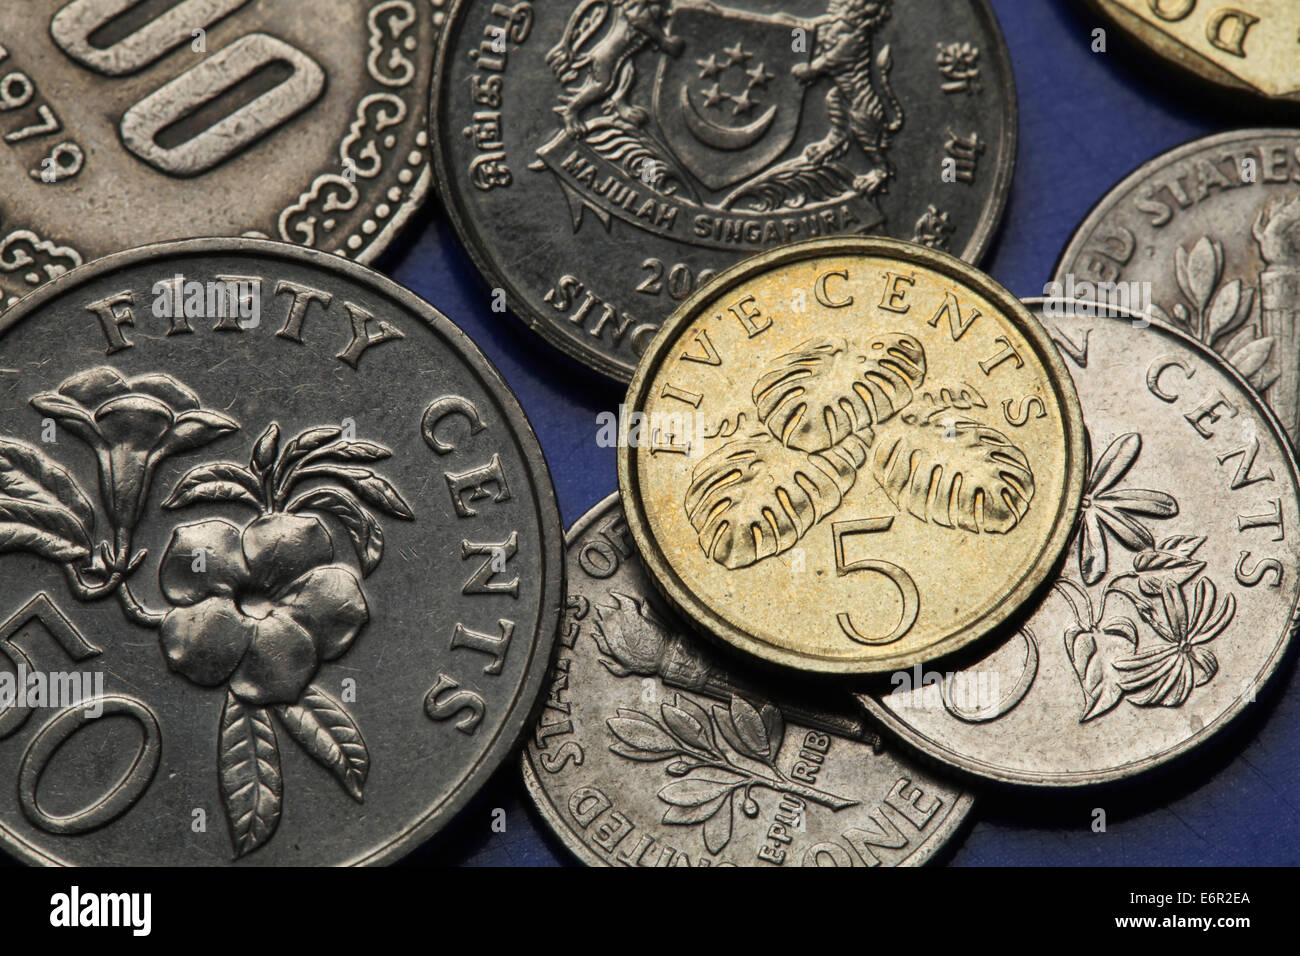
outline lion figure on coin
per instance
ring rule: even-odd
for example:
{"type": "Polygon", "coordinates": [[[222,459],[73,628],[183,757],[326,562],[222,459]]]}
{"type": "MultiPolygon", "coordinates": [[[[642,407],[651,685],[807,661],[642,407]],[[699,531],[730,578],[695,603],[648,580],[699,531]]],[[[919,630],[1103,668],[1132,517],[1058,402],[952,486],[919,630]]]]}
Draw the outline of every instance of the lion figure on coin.
{"type": "Polygon", "coordinates": [[[809,84],[824,77],[832,82],[825,99],[831,127],[826,136],[805,148],[801,155],[771,168],[740,186],[721,205],[730,209],[743,199],[758,209],[774,209],[786,204],[797,207],[804,204],[809,196],[816,199],[829,198],[830,186],[868,196],[881,192],[894,171],[885,154],[892,134],[901,129],[905,114],[887,79],[893,64],[888,44],[873,58],[874,34],[891,16],[893,0],[830,0],[826,14],[814,21],[815,38],[811,62],[794,64],[792,74],[800,83],[809,84]],[[872,165],[867,172],[854,176],[838,163],[855,143],[872,165]]]}
{"type": "Polygon", "coordinates": [[[565,131],[570,137],[580,138],[589,131],[581,116],[589,108],[603,101],[606,112],[612,112],[629,125],[642,126],[649,117],[644,109],[629,104],[624,100],[635,79],[634,56],[649,44],[675,56],[683,47],[683,40],[668,35],[665,28],[668,4],[663,0],[584,0],[575,9],[566,25],[562,39],[547,53],[546,60],[565,89],[560,105],[554,109],[561,117],[565,131]]]}

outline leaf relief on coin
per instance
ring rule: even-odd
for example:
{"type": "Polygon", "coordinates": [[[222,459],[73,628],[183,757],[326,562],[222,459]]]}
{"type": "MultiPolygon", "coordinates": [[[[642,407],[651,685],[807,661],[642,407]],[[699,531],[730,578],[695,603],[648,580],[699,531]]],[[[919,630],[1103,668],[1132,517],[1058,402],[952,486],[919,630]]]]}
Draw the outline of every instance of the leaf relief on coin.
{"type": "Polygon", "coordinates": [[[284,803],[276,720],[290,739],[330,772],[349,796],[361,803],[371,757],[359,729],[342,703],[311,683],[322,663],[342,658],[369,623],[370,609],[360,580],[377,570],[385,543],[377,512],[405,521],[416,518],[397,488],[367,466],[391,457],[388,448],[346,437],[339,427],[312,428],[283,443],[278,423],[271,423],[254,443],[248,462],[213,460],[185,471],[160,507],[173,510],[199,504],[240,506],[254,515],[240,525],[214,518],[176,526],[158,564],[158,582],[169,609],[152,611],[133,594],[132,583],[148,554],[133,547],[134,533],[147,510],[155,472],[164,459],[196,451],[241,429],[234,418],[205,407],[193,389],[161,372],[128,378],[110,366],[82,371],[29,400],[34,409],[91,447],[98,465],[98,502],[93,502],[72,474],[37,448],[0,437],[0,553],[25,551],[61,567],[76,598],[88,602],[115,598],[130,623],[158,631],[163,663],[196,686],[226,689],[217,742],[218,777],[235,855],[242,856],[265,844],[276,831],[284,803]],[[327,521],[335,521],[355,550],[355,564],[336,554],[327,521]]]}
{"type": "MultiPolygon", "coordinates": [[[[666,806],[662,821],[667,825],[700,826],[707,850],[717,856],[731,841],[735,812],[754,819],[760,811],[751,791],[759,789],[795,798],[800,808],[811,802],[838,812],[857,803],[800,781],[796,770],[782,771],[778,759],[786,731],[781,709],[771,703],[755,704],[741,696],[732,695],[727,707],[717,703],[708,711],[687,696],[679,694],[653,714],[622,708],[606,724],[615,741],[608,749],[631,761],[666,762],[665,773],[674,779],[659,790],[657,796],[666,806]]],[[[824,740],[826,735],[811,735],[824,740]]]]}
{"type": "MultiPolygon", "coordinates": [[[[683,504],[705,554],[728,569],[743,568],[792,548],[815,523],[835,512],[864,469],[901,511],[929,524],[975,533],[1004,534],[1013,531],[1027,512],[1034,493],[1034,477],[1026,454],[998,430],[975,419],[988,405],[973,387],[963,384],[923,387],[928,373],[923,345],[910,335],[890,332],[860,344],[842,339],[809,340],[776,360],[758,378],[752,390],[753,414],[765,430],[729,441],[712,451],[694,470],[683,504]]],[[[728,438],[744,420],[744,409],[726,420],[737,424],[713,433],[728,438]]]]}
{"type": "Polygon", "coordinates": [[[1158,540],[1146,521],[1178,516],[1177,500],[1164,492],[1120,486],[1142,451],[1141,435],[1130,433],[1117,437],[1098,459],[1089,476],[1083,503],[1083,519],[1076,537],[1075,562],[1081,584],[1063,575],[1052,587],[1068,604],[1075,621],[1063,634],[1066,653],[1077,675],[1084,700],[1080,723],[1103,716],[1124,699],[1134,706],[1181,706],[1195,689],[1211,681],[1219,669],[1217,659],[1207,645],[1223,632],[1236,614],[1236,598],[1230,592],[1220,599],[1218,586],[1203,573],[1207,564],[1195,557],[1206,537],[1179,534],[1158,540]],[[1110,541],[1132,555],[1130,569],[1112,569],[1110,541]],[[1137,614],[1136,618],[1119,610],[1125,605],[1137,614]]]}
{"type": "Polygon", "coordinates": [[[1267,400],[1293,439],[1300,433],[1300,352],[1281,344],[1297,341],[1300,310],[1300,284],[1295,277],[1300,265],[1300,193],[1267,201],[1259,207],[1251,232],[1265,267],[1256,275],[1225,276],[1226,264],[1223,243],[1212,236],[1201,236],[1190,244],[1177,246],[1172,267],[1180,298],[1166,307],[1152,304],[1152,314],[1159,320],[1186,333],[1224,357],[1267,400]]]}

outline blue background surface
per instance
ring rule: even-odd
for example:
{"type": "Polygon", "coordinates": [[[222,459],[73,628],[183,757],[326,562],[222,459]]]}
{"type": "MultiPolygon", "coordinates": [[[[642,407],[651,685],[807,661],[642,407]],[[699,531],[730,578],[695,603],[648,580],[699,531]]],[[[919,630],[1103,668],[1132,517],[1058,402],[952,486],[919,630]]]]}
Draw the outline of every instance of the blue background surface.
{"type": "MultiPolygon", "coordinates": [[[[1293,655],[1253,709],[1229,731],[1169,772],[1143,777],[1127,787],[1060,795],[980,788],[971,824],[956,836],[942,859],[954,865],[1221,865],[1300,864],[1300,707],[1293,655]],[[1096,807],[1106,811],[1106,833],[1091,829],[1096,807]]],[[[1020,146],[1012,192],[999,237],[983,267],[1021,297],[1040,294],[1061,250],[1084,215],[1122,176],[1152,157],[1191,138],[1228,128],[1262,123],[1235,106],[1209,102],[1199,89],[1124,47],[1111,29],[1107,54],[1091,53],[1093,18],[1076,9],[1077,0],[992,0],[1011,52],[1019,96],[1020,146]]],[[[618,407],[623,392],[572,363],[510,317],[490,312],[489,293],[433,200],[379,266],[437,306],[469,333],[516,391],[537,432],[552,472],[566,527],[616,487],[614,450],[595,446],[597,412],[618,407]]],[[[510,761],[441,838],[414,854],[407,862],[488,865],[553,865],[573,862],[532,808],[515,761],[510,761]],[[506,810],[506,832],[491,832],[495,808],[506,810]]]]}

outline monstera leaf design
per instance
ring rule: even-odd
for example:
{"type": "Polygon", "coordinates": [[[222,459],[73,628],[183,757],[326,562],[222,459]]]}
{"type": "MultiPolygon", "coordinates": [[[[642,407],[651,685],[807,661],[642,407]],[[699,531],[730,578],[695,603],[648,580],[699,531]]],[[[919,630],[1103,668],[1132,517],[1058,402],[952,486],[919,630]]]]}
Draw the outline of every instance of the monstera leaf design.
{"type": "Polygon", "coordinates": [[[761,434],[727,443],[705,458],[694,472],[684,506],[706,555],[729,569],[745,567],[790,549],[814,524],[836,509],[856,480],[858,469],[865,463],[869,449],[862,437],[854,433],[823,453],[813,454],[785,446],[769,435],[761,434]]]}
{"type": "Polygon", "coordinates": [[[892,333],[875,337],[860,345],[841,339],[810,340],[776,359],[770,369],[758,378],[751,393],[760,419],[778,441],[790,448],[811,452],[825,451],[851,435],[888,420],[912,401],[914,390],[920,386],[926,375],[926,359],[921,343],[908,334],[892,333]]]}
{"type": "Polygon", "coordinates": [[[870,463],[873,476],[895,505],[923,521],[976,533],[1006,533],[1014,528],[1027,511],[1034,492],[1034,478],[1025,454],[997,430],[967,419],[934,421],[925,424],[900,418],[877,432],[870,463]]]}

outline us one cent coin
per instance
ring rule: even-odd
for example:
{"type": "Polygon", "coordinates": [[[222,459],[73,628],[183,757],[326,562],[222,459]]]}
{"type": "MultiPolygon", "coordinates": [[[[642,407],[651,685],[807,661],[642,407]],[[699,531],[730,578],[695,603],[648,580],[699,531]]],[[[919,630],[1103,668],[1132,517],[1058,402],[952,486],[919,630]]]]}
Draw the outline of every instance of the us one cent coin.
{"type": "Polygon", "coordinates": [[[192,0],[166,5],[119,0],[29,0],[0,8],[0,176],[6,184],[0,203],[0,309],[50,279],[92,258],[148,242],[201,236],[242,235],[280,239],[367,263],[380,254],[430,190],[426,99],[442,0],[314,0],[310,3],[256,3],[245,0],[192,0]]]}
{"type": "Polygon", "coordinates": [[[1100,318],[1084,303],[1037,301],[1033,306],[1070,364],[1088,424],[1092,455],[1081,520],[1060,572],[1036,608],[989,655],[958,670],[938,667],[894,675],[892,690],[860,697],[869,712],[913,745],[948,764],[1000,781],[1051,786],[1093,784],[1128,777],[1171,760],[1207,740],[1250,705],[1283,656],[1298,622],[1300,549],[1294,539],[1300,492],[1294,455],[1274,416],[1242,378],[1208,348],[1179,331],[1148,323],[1132,313],[1100,318]]]}
{"type": "Polygon", "coordinates": [[[326,253],[261,240],[213,239],[160,244],[103,258],[57,279],[5,313],[0,328],[0,747],[0,846],[26,862],[54,864],[348,864],[389,862],[437,831],[507,755],[530,722],[560,617],[563,552],[558,510],[539,446],[511,391],[463,333],[427,303],[367,268],[326,253]]]}
{"type": "Polygon", "coordinates": [[[1131,38],[1165,60],[1220,88],[1270,101],[1300,103],[1300,62],[1294,50],[1300,31],[1300,9],[1290,0],[1244,0],[1230,4],[1192,0],[1090,0],[1093,7],[1108,15],[1131,38]]]}
{"type": "Polygon", "coordinates": [[[676,306],[720,271],[748,255],[811,236],[871,233],[911,239],[975,262],[987,248],[1005,203],[1015,153],[1016,109],[1009,55],[986,0],[740,0],[736,3],[572,0],[552,5],[465,0],[455,4],[440,40],[431,108],[438,187],[444,206],[475,263],[504,297],[501,303],[557,347],[601,373],[625,382],[659,326],[676,306]]]}
{"type": "Polygon", "coordinates": [[[1181,330],[1227,359],[1267,400],[1293,441],[1300,437],[1300,130],[1239,130],[1193,141],[1148,162],[1112,189],[1079,226],[1058,263],[1052,294],[1097,300],[1138,311],[1181,330]]]}
{"type": "Polygon", "coordinates": [[[652,575],[673,603],[717,638],[771,662],[810,671],[843,675],[894,670],[956,650],[994,629],[1032,595],[1064,548],[1079,508],[1084,474],[1084,427],[1070,375],[1037,319],[994,281],[950,256],[893,239],[841,238],[803,243],[757,256],[721,275],[676,312],[646,352],[629,389],[617,465],[630,528],[652,575]]]}
{"type": "Polygon", "coordinates": [[[971,808],[972,797],[882,745],[854,712],[826,694],[807,695],[780,681],[780,691],[714,650],[661,601],[638,560],[617,495],[611,495],[576,523],[567,537],[568,608],[555,651],[548,693],[522,760],[525,783],[540,812],[564,844],[587,864],[619,866],[904,866],[924,863],[949,841],[971,808]]]}

